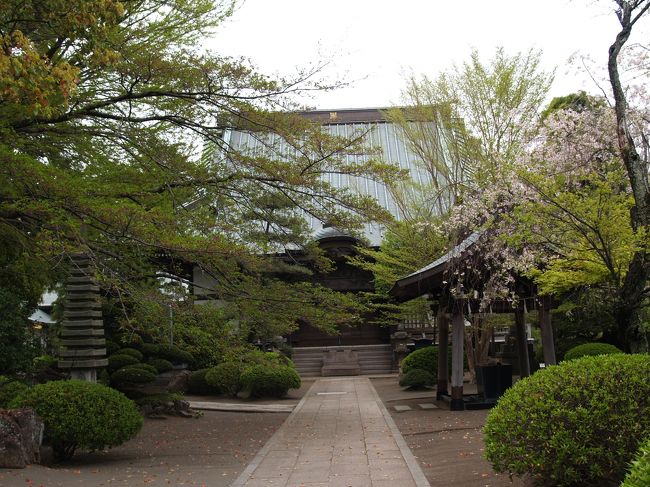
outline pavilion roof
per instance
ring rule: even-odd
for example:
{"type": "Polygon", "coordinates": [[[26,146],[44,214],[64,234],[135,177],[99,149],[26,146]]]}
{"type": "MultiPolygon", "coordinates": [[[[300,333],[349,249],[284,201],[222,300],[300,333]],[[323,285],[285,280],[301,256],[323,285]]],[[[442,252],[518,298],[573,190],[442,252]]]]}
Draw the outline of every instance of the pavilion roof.
{"type": "Polygon", "coordinates": [[[399,301],[407,301],[418,297],[428,293],[435,293],[442,290],[444,282],[444,273],[452,260],[459,258],[469,249],[477,243],[481,235],[481,232],[473,232],[464,240],[438,259],[416,271],[396,281],[388,293],[399,301]]]}

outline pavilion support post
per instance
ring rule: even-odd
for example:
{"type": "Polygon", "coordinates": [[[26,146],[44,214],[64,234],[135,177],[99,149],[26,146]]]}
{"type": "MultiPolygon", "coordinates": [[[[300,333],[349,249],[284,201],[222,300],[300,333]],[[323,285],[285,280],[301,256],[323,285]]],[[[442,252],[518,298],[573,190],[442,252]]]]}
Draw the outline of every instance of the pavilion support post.
{"type": "Polygon", "coordinates": [[[449,335],[449,316],[444,308],[441,308],[438,317],[438,369],[436,398],[439,400],[448,395],[448,376],[449,378],[448,363],[449,335]]]}
{"type": "Polygon", "coordinates": [[[530,374],[530,365],[528,351],[528,343],[525,325],[525,314],[523,305],[519,305],[515,311],[515,325],[517,348],[519,364],[520,377],[528,377],[530,374]]]}
{"type": "Polygon", "coordinates": [[[552,298],[549,296],[540,296],[539,319],[539,324],[541,331],[544,361],[546,365],[557,365],[555,350],[551,315],[552,303],[552,298]]]}
{"type": "Polygon", "coordinates": [[[451,319],[452,331],[452,363],[451,386],[451,398],[450,409],[455,411],[464,410],[463,391],[463,365],[464,343],[464,331],[465,323],[463,311],[462,301],[458,300],[454,305],[451,319]]]}

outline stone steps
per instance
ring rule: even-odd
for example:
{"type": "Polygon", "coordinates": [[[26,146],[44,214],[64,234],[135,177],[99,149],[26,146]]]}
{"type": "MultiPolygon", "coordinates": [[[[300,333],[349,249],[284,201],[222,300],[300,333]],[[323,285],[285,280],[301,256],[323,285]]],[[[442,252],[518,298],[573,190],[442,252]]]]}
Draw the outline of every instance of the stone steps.
{"type": "Polygon", "coordinates": [[[302,377],[320,377],[323,364],[323,355],[329,350],[352,350],[356,351],[361,375],[378,375],[394,373],[396,370],[392,363],[393,359],[392,347],[389,345],[361,345],[359,346],[310,347],[298,347],[294,348],[292,358],[298,371],[302,377]]]}

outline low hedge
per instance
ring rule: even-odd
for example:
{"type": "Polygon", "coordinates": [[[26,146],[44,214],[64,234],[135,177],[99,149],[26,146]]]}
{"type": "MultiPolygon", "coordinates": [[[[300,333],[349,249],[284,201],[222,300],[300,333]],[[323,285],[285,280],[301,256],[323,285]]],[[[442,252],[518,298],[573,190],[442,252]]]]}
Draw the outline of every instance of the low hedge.
{"type": "Polygon", "coordinates": [[[418,369],[411,369],[400,378],[399,385],[403,387],[407,387],[411,389],[421,389],[433,386],[435,383],[436,379],[432,373],[426,370],[418,369]]]}
{"type": "Polygon", "coordinates": [[[650,486],[650,439],[648,439],[640,448],[623,483],[622,482],[621,487],[646,487],[650,486]]]}
{"type": "Polygon", "coordinates": [[[235,396],[242,390],[241,376],[243,369],[242,364],[234,362],[225,362],[207,370],[205,377],[207,384],[230,396],[235,396]]]}
{"type": "Polygon", "coordinates": [[[587,343],[576,346],[567,351],[564,356],[564,360],[571,360],[585,356],[591,356],[624,353],[614,345],[603,343],[598,343],[594,342],[592,343],[587,343]]]}
{"type": "Polygon", "coordinates": [[[538,485],[573,486],[611,485],[622,480],[628,465],[640,444],[650,433],[650,355],[615,354],[583,357],[543,369],[517,383],[506,391],[488,417],[484,428],[486,456],[496,471],[519,476],[530,476],[538,485]]]}
{"type": "Polygon", "coordinates": [[[98,450],[119,445],[135,436],[143,425],[143,419],[135,404],[121,393],[103,385],[84,381],[66,380],[39,384],[24,392],[11,403],[11,407],[32,407],[44,422],[46,439],[52,446],[55,457],[59,460],[69,459],[78,449],[98,450]]]}
{"type": "Polygon", "coordinates": [[[277,365],[273,366],[259,365],[254,365],[246,368],[241,375],[241,382],[243,389],[250,391],[250,397],[272,397],[279,398],[284,396],[291,389],[299,388],[301,384],[300,377],[294,368],[286,365],[277,365]]]}

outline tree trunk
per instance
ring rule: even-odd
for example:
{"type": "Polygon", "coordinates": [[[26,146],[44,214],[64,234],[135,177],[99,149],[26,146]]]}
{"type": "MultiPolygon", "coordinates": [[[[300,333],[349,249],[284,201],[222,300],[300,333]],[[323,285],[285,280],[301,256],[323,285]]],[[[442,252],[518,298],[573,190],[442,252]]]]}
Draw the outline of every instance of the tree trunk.
{"type": "MultiPolygon", "coordinates": [[[[609,50],[608,65],[608,72],[615,102],[614,106],[617,123],[617,137],[621,159],[625,164],[635,203],[631,216],[632,227],[638,231],[646,231],[650,226],[650,195],[646,162],[641,159],[630,131],[627,115],[628,106],[618,69],[618,57],[623,47],[628,40],[635,22],[650,9],[650,2],[631,2],[623,0],[615,0],[619,8],[617,12],[621,28],[609,50]]],[[[618,335],[626,350],[638,349],[642,345],[638,339],[643,335],[640,331],[640,307],[645,297],[644,292],[650,273],[650,266],[646,249],[639,249],[632,258],[621,293],[621,307],[617,315],[618,335]]]]}

